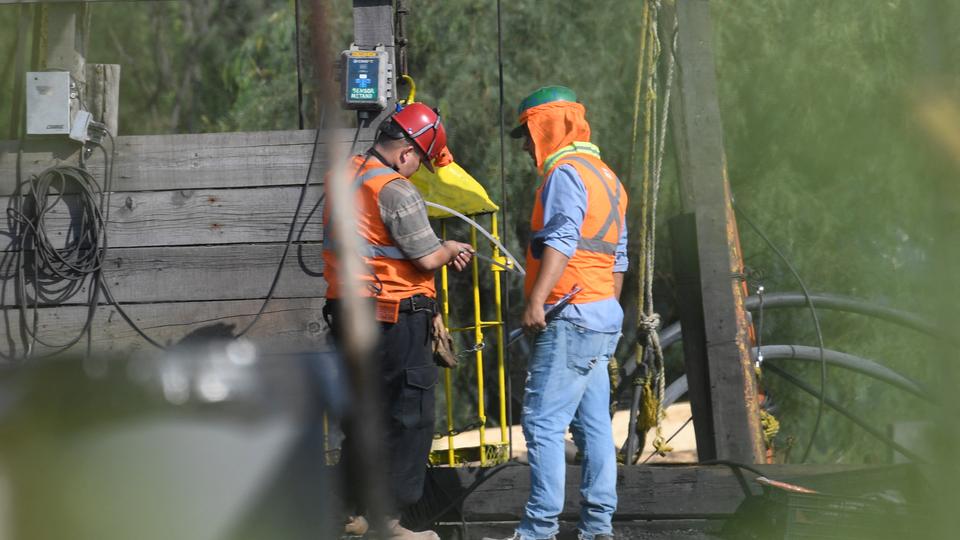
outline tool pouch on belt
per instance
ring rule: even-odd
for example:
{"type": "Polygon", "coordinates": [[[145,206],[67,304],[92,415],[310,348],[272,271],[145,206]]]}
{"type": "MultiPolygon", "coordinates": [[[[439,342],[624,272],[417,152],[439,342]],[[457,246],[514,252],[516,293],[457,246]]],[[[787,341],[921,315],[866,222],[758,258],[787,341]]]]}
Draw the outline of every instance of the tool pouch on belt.
{"type": "Polygon", "coordinates": [[[452,337],[446,328],[440,315],[433,317],[432,332],[432,347],[434,360],[437,365],[444,368],[452,368],[458,366],[457,358],[454,352],[454,346],[452,337]]]}
{"type": "Polygon", "coordinates": [[[376,299],[375,316],[376,320],[380,322],[391,323],[395,323],[398,321],[400,308],[400,300],[378,298],[376,299]]]}

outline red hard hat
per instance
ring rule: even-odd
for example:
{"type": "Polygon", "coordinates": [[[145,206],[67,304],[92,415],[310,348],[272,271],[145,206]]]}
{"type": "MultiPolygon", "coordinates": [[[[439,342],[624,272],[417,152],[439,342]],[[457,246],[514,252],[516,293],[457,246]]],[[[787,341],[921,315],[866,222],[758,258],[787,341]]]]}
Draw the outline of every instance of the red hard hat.
{"type": "Polygon", "coordinates": [[[438,111],[420,103],[411,103],[393,115],[392,119],[426,156],[428,161],[424,164],[433,171],[432,163],[446,146],[447,139],[445,129],[442,124],[438,111]]]}

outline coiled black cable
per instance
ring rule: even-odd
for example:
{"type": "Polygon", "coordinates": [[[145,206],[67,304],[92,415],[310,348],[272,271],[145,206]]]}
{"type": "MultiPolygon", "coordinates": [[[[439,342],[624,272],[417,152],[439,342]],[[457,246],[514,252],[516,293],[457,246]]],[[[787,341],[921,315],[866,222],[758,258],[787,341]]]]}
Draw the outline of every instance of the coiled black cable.
{"type": "MultiPolygon", "coordinates": [[[[80,166],[58,165],[45,170],[20,187],[20,196],[12,198],[8,212],[17,240],[17,274],[16,291],[21,319],[21,331],[26,342],[25,357],[33,357],[36,343],[51,349],[42,356],[51,356],[69,349],[87,335],[87,353],[91,348],[91,327],[101,293],[133,330],[149,343],[159,348],[166,348],[163,344],[149,336],[133,319],[116,299],[102,275],[102,267],[107,255],[107,226],[117,143],[104,125],[91,125],[96,133],[110,141],[110,151],[98,141],[89,143],[81,152],[80,166]],[[66,343],[56,344],[39,338],[39,307],[43,304],[60,304],[76,295],[85,285],[88,291],[87,314],[81,331],[66,343]],[[70,210],[70,226],[64,246],[59,248],[55,236],[48,233],[47,218],[54,215],[64,201],[70,210]],[[85,166],[85,158],[94,147],[99,148],[104,156],[105,185],[101,186],[85,166]],[[28,283],[34,289],[31,296],[28,291],[28,283]]],[[[256,315],[235,337],[243,336],[259,321],[276,290],[289,249],[294,240],[296,225],[310,183],[323,128],[317,129],[307,172],[286,240],[284,250],[268,292],[256,315]]],[[[351,144],[351,155],[358,141],[360,128],[359,122],[351,144]]]]}
{"type": "Polygon", "coordinates": [[[59,353],[71,347],[89,333],[99,296],[98,282],[103,260],[102,243],[104,239],[103,190],[92,174],[84,168],[70,165],[56,165],[43,171],[19,187],[21,196],[11,198],[8,216],[16,233],[18,255],[16,289],[21,318],[21,331],[27,342],[24,356],[33,357],[36,343],[52,349],[43,356],[59,353]],[[39,337],[39,307],[43,304],[62,303],[79,293],[85,285],[88,291],[86,319],[80,332],[65,343],[52,343],[39,337]],[[63,239],[63,231],[53,231],[51,224],[63,211],[64,204],[69,212],[70,226],[63,239]]]}

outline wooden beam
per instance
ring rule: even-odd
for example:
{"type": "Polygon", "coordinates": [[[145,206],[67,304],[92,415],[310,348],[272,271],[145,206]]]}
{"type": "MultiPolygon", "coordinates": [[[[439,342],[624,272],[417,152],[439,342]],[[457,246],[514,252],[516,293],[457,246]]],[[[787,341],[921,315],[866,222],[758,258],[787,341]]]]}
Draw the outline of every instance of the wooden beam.
{"type": "MultiPolygon", "coordinates": [[[[43,69],[66,71],[70,72],[72,93],[79,95],[85,90],[86,74],[85,66],[90,14],[87,6],[81,2],[72,2],[46,6],[46,53],[43,65],[43,69]]],[[[71,117],[80,110],[79,100],[71,99],[71,117]]]]}
{"type": "Polygon", "coordinates": [[[47,36],[46,55],[43,69],[69,71],[75,80],[84,81],[84,69],[87,45],[87,31],[89,27],[89,15],[87,7],[81,2],[66,2],[55,5],[47,6],[47,36]]]}
{"type": "MultiPolygon", "coordinates": [[[[697,448],[701,459],[713,458],[756,463],[762,461],[764,452],[759,423],[759,412],[752,364],[749,354],[746,327],[746,312],[743,306],[739,280],[735,277],[739,264],[739,254],[725,169],[722,128],[717,97],[715,67],[712,52],[712,29],[708,0],[680,0],[675,4],[678,24],[677,51],[678,78],[673,109],[675,116],[674,137],[685,211],[695,214],[695,220],[705,341],[702,345],[707,355],[708,385],[711,423],[695,425],[697,431],[710,430],[714,448],[697,448]]],[[[704,414],[695,414],[695,418],[704,418],[704,414]]]]}
{"type": "MultiPolygon", "coordinates": [[[[290,186],[273,188],[179,190],[147,192],[116,192],[110,198],[107,228],[110,246],[116,248],[131,247],[274,243],[286,240],[302,188],[290,186]]],[[[54,243],[55,248],[65,247],[69,231],[77,225],[75,196],[68,195],[58,202],[45,214],[44,223],[47,235],[54,243]],[[64,246],[56,245],[57,238],[64,238],[64,246]]],[[[317,209],[307,224],[303,221],[322,196],[322,187],[315,186],[308,190],[296,229],[298,233],[302,228],[302,240],[322,241],[322,209],[317,209]]],[[[0,235],[0,250],[14,251],[20,248],[8,235],[0,235]]],[[[10,207],[9,197],[0,197],[0,207],[10,207]]]]}
{"type": "MultiPolygon", "coordinates": [[[[70,72],[71,80],[71,94],[76,96],[85,89],[85,60],[90,19],[90,12],[87,5],[81,2],[60,2],[54,4],[41,6],[35,10],[36,19],[34,27],[34,52],[38,57],[31,69],[53,70],[70,72]]],[[[47,143],[52,159],[78,160],[80,145],[64,137],[50,138],[47,143]]],[[[70,114],[72,118],[80,108],[79,99],[70,99],[70,114]]],[[[28,151],[34,147],[36,140],[27,140],[24,144],[24,149],[28,151]]]]}
{"type": "Polygon", "coordinates": [[[13,80],[14,87],[12,91],[12,105],[10,111],[10,119],[9,130],[6,135],[12,139],[19,138],[21,129],[21,125],[24,121],[24,103],[26,72],[32,68],[27,58],[27,44],[28,28],[34,26],[34,9],[26,6],[19,6],[17,37],[14,51],[15,61],[13,80]]]}
{"type": "MultiPolygon", "coordinates": [[[[722,465],[657,465],[653,466],[619,466],[617,479],[618,505],[613,521],[696,519],[725,518],[734,512],[746,496],[743,485],[730,467],[722,465]]],[[[530,470],[526,465],[509,465],[499,470],[472,468],[430,468],[425,497],[439,496],[444,506],[466,491],[467,487],[483,479],[458,507],[461,514],[454,510],[444,516],[443,521],[491,522],[520,520],[530,488],[530,470]]],[[[758,465],[753,466],[769,478],[786,481],[835,495],[853,496],[893,489],[900,490],[909,502],[920,497],[919,473],[914,466],[816,465],[758,465]]],[[[559,518],[564,521],[576,521],[580,511],[579,483],[582,470],[577,466],[566,466],[565,502],[559,518]]],[[[759,486],[752,481],[755,474],[744,471],[748,489],[755,494],[760,492],[759,486]]]]}
{"type": "Polygon", "coordinates": [[[700,274],[699,253],[695,213],[683,213],[669,220],[673,272],[676,280],[678,309],[683,332],[684,365],[688,383],[688,391],[694,423],[698,458],[703,461],[716,459],[716,443],[714,432],[705,326],[700,274]]]}
{"type": "MultiPolygon", "coordinates": [[[[647,520],[613,521],[613,538],[620,540],[716,540],[722,537],[722,528],[725,521],[714,519],[693,519],[689,520],[647,520]]],[[[520,521],[499,521],[497,522],[470,522],[465,528],[463,523],[451,522],[438,524],[434,529],[441,538],[452,540],[466,540],[478,538],[512,538],[520,521]]],[[[556,538],[578,538],[577,520],[560,522],[556,538]]]]}
{"type": "MultiPolygon", "coordinates": [[[[242,244],[238,245],[132,248],[113,248],[108,251],[103,273],[115,299],[122,303],[189,302],[256,299],[267,297],[284,249],[282,244],[242,244]]],[[[280,279],[273,293],[275,299],[323,297],[327,288],[322,274],[321,245],[312,243],[291,246],[280,279]]],[[[12,266],[16,260],[8,253],[0,262],[3,276],[0,280],[0,308],[18,307],[17,285],[12,266]]],[[[86,305],[88,301],[87,281],[69,298],[41,298],[41,304],[48,307],[63,305],[86,305]]],[[[27,293],[31,306],[35,295],[32,283],[32,273],[28,271],[27,293]]],[[[107,299],[101,297],[100,304],[108,303],[107,299]]]]}
{"type": "Polygon", "coordinates": [[[392,0],[354,0],[353,5],[354,29],[354,43],[360,47],[367,48],[372,48],[378,45],[382,45],[390,47],[394,47],[394,17],[392,0]]]}
{"type": "MultiPolygon", "coordinates": [[[[299,185],[304,182],[311,158],[316,131],[311,130],[132,136],[117,137],[114,189],[125,191],[140,191],[267,186],[299,185]]],[[[63,159],[61,146],[52,141],[32,141],[31,147],[25,150],[22,158],[24,179],[47,168],[58,158],[63,159]]],[[[0,196],[16,193],[18,141],[0,141],[0,196]]],[[[327,167],[325,151],[321,143],[313,168],[314,182],[320,182],[327,167]]],[[[331,133],[332,141],[352,142],[355,130],[343,129],[331,133]]],[[[103,179],[102,159],[96,154],[87,166],[97,178],[103,179]]],[[[364,149],[373,141],[360,137],[356,149],[364,149]]]]}
{"type": "MultiPolygon", "coordinates": [[[[215,301],[120,305],[149,337],[167,346],[175,344],[191,333],[234,335],[249,324],[263,304],[263,300],[215,301]]],[[[267,306],[262,317],[246,336],[262,350],[275,353],[318,350],[325,346],[327,328],[321,314],[324,298],[274,299],[267,306]]],[[[155,349],[136,332],[111,305],[97,309],[92,326],[92,349],[97,352],[124,354],[155,349]]],[[[88,313],[86,306],[65,306],[38,310],[38,333],[41,339],[52,344],[63,344],[80,332],[88,313]]],[[[0,359],[14,358],[23,354],[22,324],[19,310],[8,308],[0,311],[0,359]]],[[[79,354],[86,351],[86,338],[70,350],[79,354]]],[[[35,354],[43,354],[48,348],[38,343],[35,354]]]]}

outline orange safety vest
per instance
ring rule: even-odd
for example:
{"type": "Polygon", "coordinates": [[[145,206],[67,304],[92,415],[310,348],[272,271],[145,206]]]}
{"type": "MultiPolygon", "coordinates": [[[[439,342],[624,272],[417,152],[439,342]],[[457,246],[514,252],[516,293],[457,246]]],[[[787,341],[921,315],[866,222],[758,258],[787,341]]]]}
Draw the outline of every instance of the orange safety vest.
{"type": "MultiPolygon", "coordinates": [[[[532,235],[543,228],[543,211],[541,194],[553,171],[560,165],[570,165],[576,170],[587,194],[586,212],[580,231],[580,237],[573,257],[569,260],[564,272],[548,296],[546,304],[554,304],[577,284],[582,290],[571,302],[577,304],[588,303],[615,297],[613,273],[616,252],[627,204],[628,196],[616,176],[599,157],[599,151],[591,144],[575,143],[550,166],[543,183],[537,190],[535,203],[531,219],[532,235]]],[[[525,297],[529,297],[541,263],[540,259],[534,258],[531,250],[528,246],[525,285],[525,297]]]]}
{"type": "MultiPolygon", "coordinates": [[[[381,302],[398,307],[401,300],[420,294],[435,298],[436,294],[433,272],[419,270],[394,244],[388,230],[381,217],[378,201],[379,195],[384,186],[390,182],[404,177],[375,157],[356,156],[352,157],[353,181],[352,185],[356,194],[358,232],[362,241],[362,256],[370,271],[359,277],[364,285],[361,295],[377,297],[379,316],[381,302]]],[[[323,253],[324,275],[328,283],[326,298],[331,299],[340,298],[342,294],[337,261],[333,247],[333,236],[328,222],[330,197],[326,197],[323,220],[324,226],[323,253]]]]}

